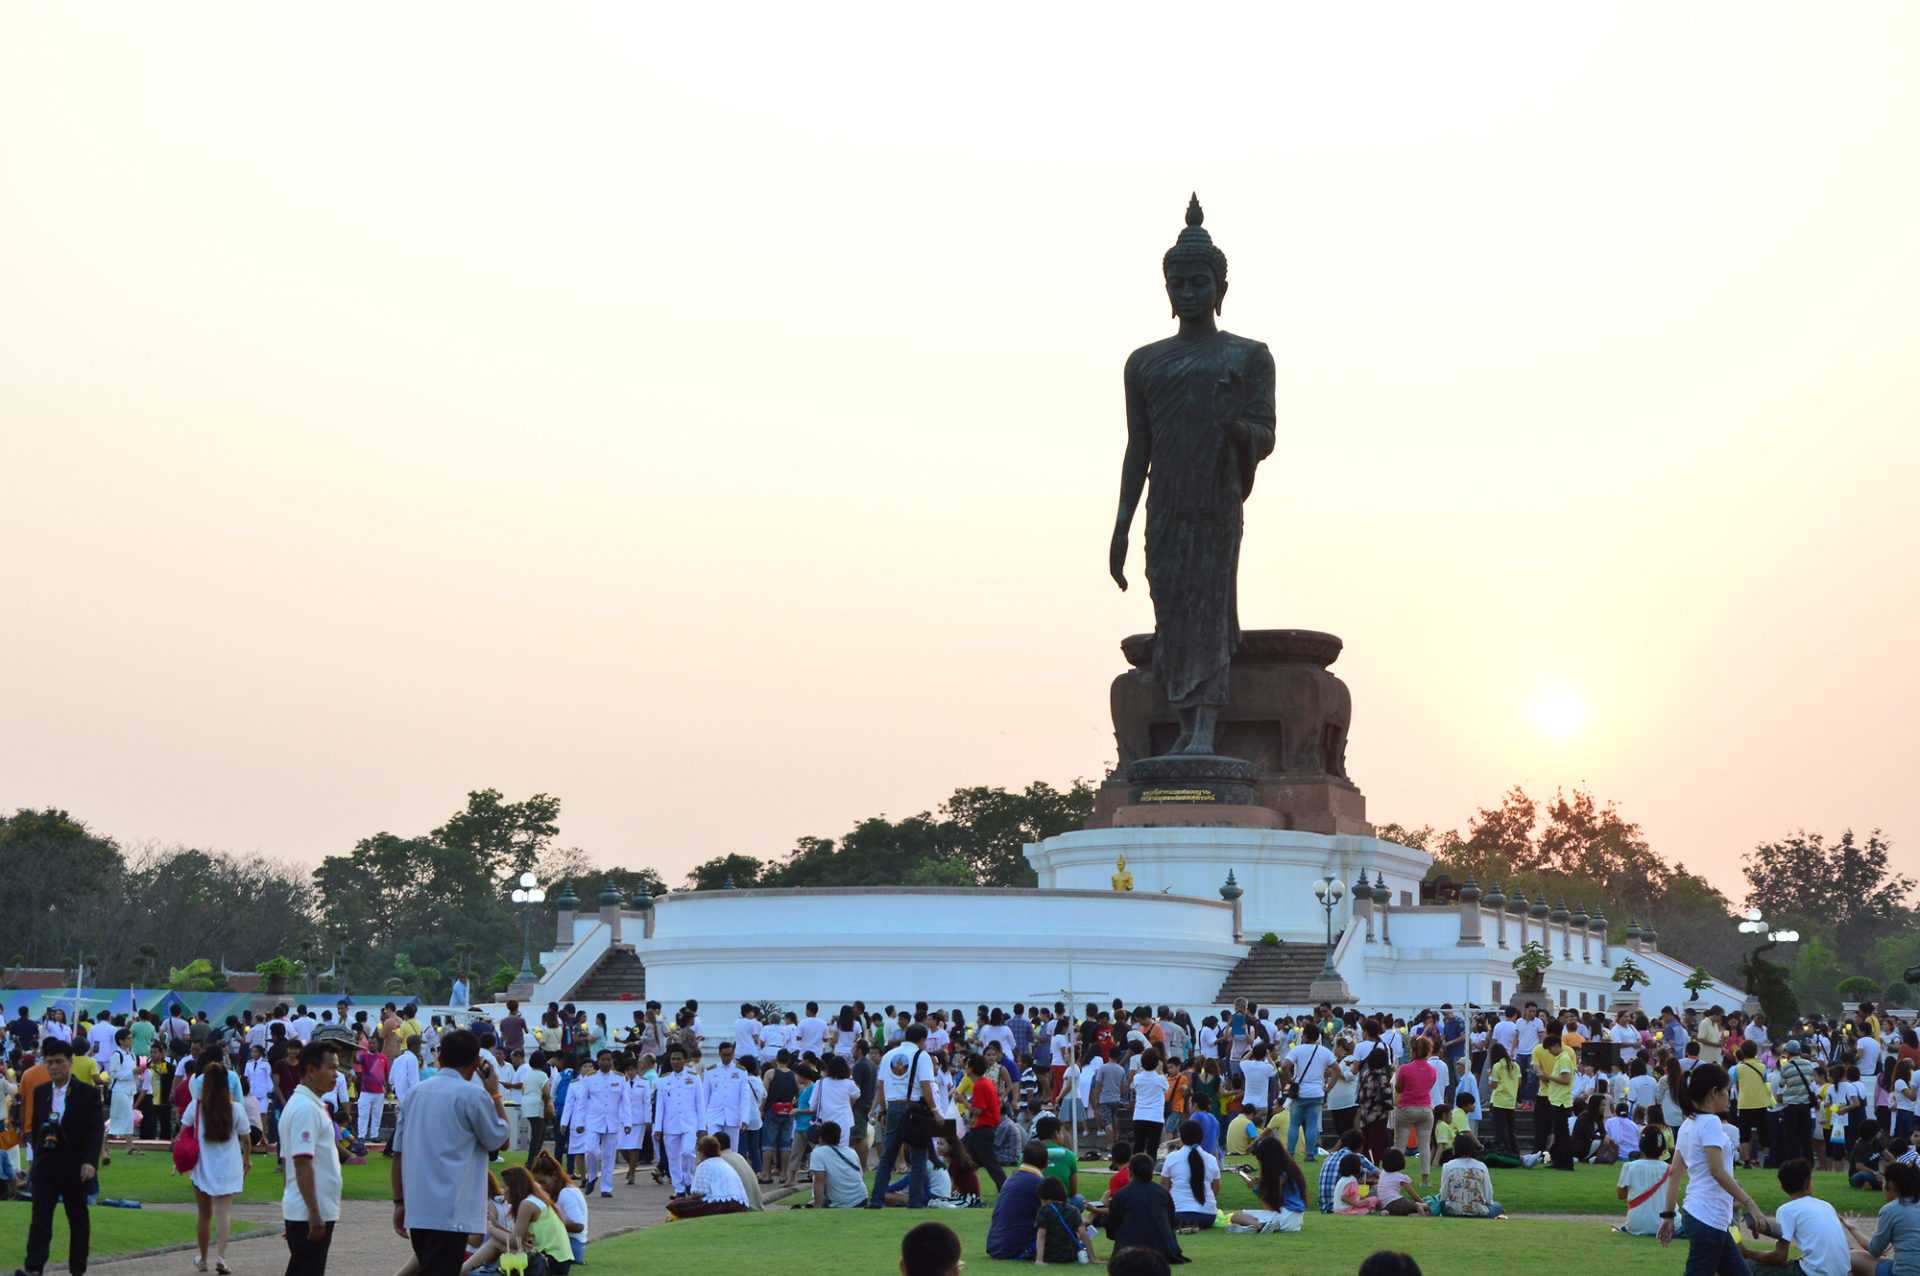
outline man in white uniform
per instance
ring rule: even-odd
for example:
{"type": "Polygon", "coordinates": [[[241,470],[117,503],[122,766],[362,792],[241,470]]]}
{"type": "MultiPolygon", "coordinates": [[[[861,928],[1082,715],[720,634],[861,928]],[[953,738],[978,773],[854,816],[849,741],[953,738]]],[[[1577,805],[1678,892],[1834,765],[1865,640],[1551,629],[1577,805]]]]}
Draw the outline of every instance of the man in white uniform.
{"type": "Polygon", "coordinates": [[[582,1117],[575,1123],[584,1125],[590,1138],[587,1160],[587,1173],[590,1180],[597,1179],[601,1197],[612,1198],[617,1166],[619,1137],[625,1127],[625,1085],[620,1073],[614,1068],[612,1051],[602,1050],[596,1058],[596,1070],[593,1075],[576,1081],[575,1085],[581,1087],[583,1100],[582,1117]]]}
{"type": "Polygon", "coordinates": [[[704,1109],[712,1132],[727,1134],[729,1147],[737,1147],[748,1094],[745,1072],[735,1063],[735,1042],[722,1040],[719,1047],[720,1063],[706,1073],[702,1079],[705,1089],[704,1109]]]}
{"type": "Polygon", "coordinates": [[[690,1188],[698,1139],[707,1133],[706,1089],[697,1078],[685,1070],[685,1054],[677,1045],[668,1049],[668,1071],[660,1077],[655,1094],[655,1108],[668,1170],[675,1195],[684,1195],[690,1188]]]}

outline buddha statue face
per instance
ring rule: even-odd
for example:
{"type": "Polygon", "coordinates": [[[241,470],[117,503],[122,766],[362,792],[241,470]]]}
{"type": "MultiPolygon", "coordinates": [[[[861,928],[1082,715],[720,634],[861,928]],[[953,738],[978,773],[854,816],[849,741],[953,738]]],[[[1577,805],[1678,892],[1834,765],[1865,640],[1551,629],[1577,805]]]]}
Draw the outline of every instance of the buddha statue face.
{"type": "Polygon", "coordinates": [[[1173,314],[1180,319],[1194,321],[1220,312],[1226,288],[1224,281],[1218,280],[1211,265],[1200,256],[1184,254],[1167,261],[1165,269],[1165,284],[1173,314]]]}

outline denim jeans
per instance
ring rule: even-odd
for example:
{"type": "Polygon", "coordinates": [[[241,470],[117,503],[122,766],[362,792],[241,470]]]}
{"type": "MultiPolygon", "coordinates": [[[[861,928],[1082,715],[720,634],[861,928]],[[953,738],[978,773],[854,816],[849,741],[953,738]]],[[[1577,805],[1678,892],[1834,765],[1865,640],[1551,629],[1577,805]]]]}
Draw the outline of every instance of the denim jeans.
{"type": "MultiPolygon", "coordinates": [[[[884,1193],[897,1157],[902,1149],[901,1130],[903,1117],[908,1105],[906,1101],[887,1101],[885,1131],[880,1155],[876,1165],[871,1203],[877,1206],[884,1204],[884,1193]]],[[[908,1200],[909,1208],[925,1208],[930,1194],[927,1149],[906,1146],[909,1165],[909,1181],[908,1200]]]]}
{"type": "Polygon", "coordinates": [[[1319,1154],[1321,1121],[1324,1099],[1320,1097],[1311,1098],[1301,1097],[1293,1100],[1291,1104],[1292,1110],[1287,1133],[1288,1152],[1292,1154],[1296,1136],[1301,1136],[1304,1142],[1304,1157],[1310,1164],[1317,1159],[1319,1154]]]}
{"type": "Polygon", "coordinates": [[[1729,1231],[1724,1228],[1710,1228],[1682,1213],[1686,1220],[1687,1256],[1682,1276],[1751,1276],[1750,1269],[1729,1231]]]}

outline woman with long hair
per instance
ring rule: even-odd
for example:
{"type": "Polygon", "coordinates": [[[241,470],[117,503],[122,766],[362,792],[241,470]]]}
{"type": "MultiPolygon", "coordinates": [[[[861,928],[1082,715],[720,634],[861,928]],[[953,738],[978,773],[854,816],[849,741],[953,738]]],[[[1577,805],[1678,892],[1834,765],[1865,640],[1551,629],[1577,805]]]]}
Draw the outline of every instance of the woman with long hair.
{"type": "Polygon", "coordinates": [[[231,1231],[231,1208],[234,1198],[243,1190],[245,1177],[250,1169],[250,1147],[230,1087],[227,1069],[220,1062],[209,1062],[201,1069],[199,1090],[182,1115],[182,1126],[194,1128],[199,1144],[199,1156],[189,1176],[196,1196],[198,1256],[195,1270],[206,1273],[211,1235],[215,1271],[225,1276],[230,1270],[225,1259],[231,1231]]]}
{"type": "Polygon", "coordinates": [[[551,1152],[542,1150],[528,1163],[528,1167],[559,1213],[575,1262],[583,1261],[588,1237],[589,1212],[586,1197],[572,1181],[559,1161],[551,1152]]]}
{"type": "MultiPolygon", "coordinates": [[[[1717,1064],[1701,1062],[1674,1084],[1685,1118],[1677,1137],[1672,1173],[1668,1179],[1658,1236],[1661,1246],[1669,1245],[1675,1235],[1678,1212],[1685,1210],[1688,1250],[1684,1276],[1748,1276],[1749,1267],[1730,1231],[1736,1204],[1752,1214],[1758,1231],[1766,1217],[1734,1176],[1732,1170],[1739,1131],[1721,1119],[1732,1103],[1728,1073],[1717,1064]],[[1680,1204],[1680,1184],[1686,1180],[1685,1202],[1680,1204]]],[[[1673,1073],[1680,1070],[1677,1061],[1671,1062],[1673,1073]]]]}
{"type": "Polygon", "coordinates": [[[552,1199],[525,1164],[506,1167],[499,1175],[509,1213],[506,1223],[490,1222],[485,1242],[466,1260],[461,1269],[463,1274],[496,1262],[503,1252],[525,1252],[529,1257],[526,1276],[565,1276],[574,1261],[563,1218],[552,1199]]]}
{"type": "Polygon", "coordinates": [[[1255,1190],[1261,1209],[1235,1211],[1229,1218],[1229,1230],[1241,1232],[1299,1232],[1306,1208],[1306,1185],[1302,1171],[1279,1139],[1267,1132],[1259,1138],[1250,1149],[1258,1165],[1257,1177],[1241,1169],[1241,1174],[1255,1190]]]}
{"type": "Polygon", "coordinates": [[[1494,1150],[1510,1156],[1519,1156],[1515,1130],[1515,1114],[1521,1077],[1520,1066],[1509,1057],[1505,1047],[1496,1042],[1489,1045],[1487,1052],[1488,1113],[1490,1118],[1490,1137],[1494,1150]]]}
{"type": "Polygon", "coordinates": [[[1182,1232],[1205,1230],[1213,1226],[1218,1216],[1219,1162],[1201,1147],[1204,1133],[1199,1121],[1188,1119],[1179,1126],[1180,1147],[1169,1153],[1161,1169],[1161,1183],[1173,1198],[1176,1228],[1182,1232]]]}

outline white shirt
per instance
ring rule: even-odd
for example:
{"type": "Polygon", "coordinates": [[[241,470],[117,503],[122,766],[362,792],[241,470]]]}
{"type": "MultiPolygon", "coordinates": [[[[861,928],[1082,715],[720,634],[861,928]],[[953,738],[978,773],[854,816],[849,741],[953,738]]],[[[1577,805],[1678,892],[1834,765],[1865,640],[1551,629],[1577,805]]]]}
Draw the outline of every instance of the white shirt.
{"type": "Polygon", "coordinates": [[[733,1033],[736,1059],[752,1057],[756,1059],[763,1053],[762,1043],[761,1022],[756,1018],[742,1017],[736,1020],[733,1033]]]}
{"type": "Polygon", "coordinates": [[[417,1056],[410,1050],[403,1050],[390,1064],[388,1087],[394,1094],[396,1103],[404,1101],[406,1097],[420,1082],[420,1064],[417,1056]]]}
{"type": "Polygon", "coordinates": [[[1519,1021],[1502,1019],[1491,1029],[1492,1043],[1502,1046],[1510,1059],[1518,1059],[1519,1021]]]}
{"type": "Polygon", "coordinates": [[[1272,1063],[1264,1059],[1257,1060],[1249,1057],[1241,1061],[1244,1083],[1243,1102],[1262,1109],[1269,1108],[1273,1102],[1271,1083],[1276,1071],[1272,1063]]]}
{"type": "Polygon", "coordinates": [[[998,1042],[1002,1045],[1004,1059],[1011,1064],[1015,1059],[1014,1042],[1012,1030],[1004,1023],[1000,1025],[988,1025],[979,1029],[977,1035],[977,1047],[982,1053],[990,1042],[998,1042]]]}
{"type": "Polygon", "coordinates": [[[1657,1235],[1661,1221],[1659,1215],[1664,1209],[1664,1186],[1647,1195],[1649,1189],[1661,1184],[1670,1170],[1665,1162],[1653,1159],[1637,1159],[1621,1163],[1616,1185],[1627,1189],[1629,1207],[1625,1227],[1629,1234],[1643,1236],[1657,1235]],[[1634,1201],[1644,1195],[1645,1199],[1634,1205],[1634,1201]]]}
{"type": "MultiPolygon", "coordinates": [[[[1218,1034],[1216,1029],[1203,1025],[1198,1029],[1197,1040],[1197,1051],[1203,1058],[1217,1058],[1217,1050],[1218,1034]]],[[[1058,1056],[1058,1038],[1056,1038],[1056,1059],[1058,1056]]]]}
{"type": "Polygon", "coordinates": [[[317,1025],[315,1020],[310,1016],[300,1016],[290,1020],[289,1027],[291,1035],[304,1045],[309,1041],[317,1025]]]}
{"type": "Polygon", "coordinates": [[[744,1205],[748,1203],[744,1185],[735,1170],[720,1157],[710,1157],[699,1162],[694,1171],[691,1182],[691,1192],[710,1202],[736,1201],[744,1205]]]}
{"type": "Polygon", "coordinates": [[[282,1201],[283,1220],[294,1222],[310,1221],[292,1161],[300,1157],[309,1157],[312,1162],[316,1203],[322,1222],[339,1220],[342,1191],[342,1177],[332,1121],[313,1090],[303,1084],[296,1087],[280,1116],[278,1135],[283,1158],[286,1185],[282,1201]]]}
{"type": "MultiPolygon", "coordinates": [[[[1530,1058],[1532,1050],[1540,1044],[1544,1037],[1544,1025],[1538,1017],[1531,1019],[1523,1018],[1514,1022],[1516,1033],[1516,1045],[1520,1053],[1516,1057],[1520,1059],[1530,1058]]],[[[1498,1040],[1498,1029],[1496,1029],[1496,1040],[1498,1040]]]]}
{"type": "Polygon", "coordinates": [[[1204,1180],[1202,1186],[1204,1201],[1196,1201],[1192,1188],[1190,1148],[1182,1147],[1169,1153],[1159,1170],[1168,1183],[1176,1214],[1187,1213],[1215,1214],[1218,1208],[1214,1184],[1219,1174],[1218,1163],[1213,1156],[1203,1150],[1199,1150],[1204,1180]]]}
{"type": "Polygon", "coordinates": [[[1626,1088],[1629,1103],[1634,1106],[1643,1106],[1650,1109],[1657,1103],[1658,1083],[1655,1077],[1650,1074],[1628,1077],[1626,1088]]]}
{"type": "Polygon", "coordinates": [[[1435,1080],[1430,1095],[1430,1104],[1436,1106],[1450,1102],[1450,1070],[1444,1059],[1437,1055],[1428,1055],[1427,1062],[1434,1068],[1435,1080]]]}
{"type": "Polygon", "coordinates": [[[550,1081],[550,1075],[528,1063],[518,1071],[520,1114],[529,1118],[538,1118],[544,1114],[546,1094],[550,1081]]]}
{"type": "Polygon", "coordinates": [[[1292,1065],[1294,1079],[1298,1084],[1300,1097],[1304,1099],[1325,1098],[1325,1074],[1327,1066],[1334,1062],[1333,1052],[1318,1042],[1297,1045],[1287,1052],[1285,1060],[1292,1065]]]}
{"type": "Polygon", "coordinates": [[[118,1030],[109,1020],[104,1019],[89,1030],[87,1035],[91,1048],[90,1052],[97,1060],[106,1058],[114,1048],[114,1038],[118,1030]]]}
{"type": "Polygon", "coordinates": [[[1787,1201],[1776,1212],[1780,1238],[1801,1249],[1800,1270],[1807,1276],[1847,1276],[1851,1270],[1849,1241],[1834,1207],[1823,1200],[1808,1196],[1787,1201]]]}
{"type": "Polygon", "coordinates": [[[922,1051],[918,1063],[913,1063],[914,1054],[919,1048],[910,1043],[905,1042],[884,1054],[878,1071],[885,1102],[903,1101],[921,1095],[921,1081],[932,1081],[934,1073],[931,1056],[922,1051]],[[913,1074],[910,1079],[907,1073],[911,1064],[913,1074]]]}
{"type": "Polygon", "coordinates": [[[823,1049],[826,1027],[825,1021],[810,1015],[800,1021],[797,1027],[798,1036],[797,1049],[804,1054],[810,1052],[819,1057],[823,1049]]]}
{"type": "Polygon", "coordinates": [[[1743,1037],[1757,1046],[1764,1046],[1768,1044],[1769,1040],[1768,1032],[1764,1025],[1750,1022],[1745,1027],[1743,1031],[1743,1037]]]}
{"type": "Polygon", "coordinates": [[[1134,1103],[1132,1117],[1135,1122],[1163,1122],[1165,1118],[1165,1102],[1168,1091],[1168,1083],[1164,1073],[1141,1070],[1133,1076],[1134,1103]]]}
{"type": "Polygon", "coordinates": [[[1712,1177],[1708,1163],[1708,1150],[1717,1146],[1723,1151],[1723,1166],[1732,1167],[1738,1130],[1714,1115],[1702,1113],[1689,1118],[1683,1123],[1676,1141],[1675,1157],[1684,1163],[1688,1174],[1683,1205],[1686,1212],[1710,1229],[1723,1230],[1731,1225],[1733,1218],[1733,1199],[1712,1177]]]}
{"type": "Polygon", "coordinates": [[[63,1118],[66,1105],[69,1085],[61,1085],[55,1087],[52,1094],[51,1109],[52,1118],[57,1121],[63,1118]]]}

